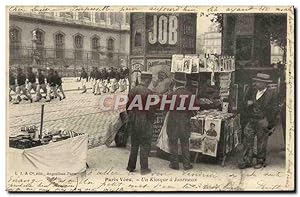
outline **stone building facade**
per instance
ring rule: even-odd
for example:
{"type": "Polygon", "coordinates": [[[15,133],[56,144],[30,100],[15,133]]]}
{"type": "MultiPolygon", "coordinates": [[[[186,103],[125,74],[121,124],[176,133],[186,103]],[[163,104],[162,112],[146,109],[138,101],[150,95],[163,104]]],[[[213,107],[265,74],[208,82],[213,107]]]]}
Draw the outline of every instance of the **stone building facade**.
{"type": "Polygon", "coordinates": [[[91,13],[70,12],[66,13],[61,12],[35,13],[27,13],[10,13],[9,18],[9,64],[12,66],[25,66],[32,65],[35,67],[51,67],[66,71],[63,75],[76,75],[82,66],[89,70],[94,66],[100,67],[112,67],[127,66],[129,51],[130,25],[130,17],[129,13],[115,13],[111,12],[91,13]]]}

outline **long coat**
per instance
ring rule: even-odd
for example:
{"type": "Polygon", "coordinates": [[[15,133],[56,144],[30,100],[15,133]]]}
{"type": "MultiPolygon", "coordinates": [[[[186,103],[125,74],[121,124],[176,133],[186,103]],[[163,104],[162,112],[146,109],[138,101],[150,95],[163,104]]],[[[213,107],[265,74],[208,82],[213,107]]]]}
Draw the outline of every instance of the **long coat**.
{"type": "MultiPolygon", "coordinates": [[[[190,134],[190,118],[194,115],[193,112],[188,110],[189,105],[192,93],[184,87],[180,87],[172,93],[167,96],[171,99],[173,95],[176,95],[176,101],[174,110],[170,110],[167,122],[167,133],[169,137],[171,136],[178,137],[182,136],[183,137],[188,137],[190,134]],[[180,104],[180,100],[179,96],[182,95],[186,95],[190,96],[186,99],[185,104],[185,106],[187,110],[181,111],[177,111],[176,109],[180,104]]],[[[197,106],[198,104],[196,101],[194,106],[197,106]]]]}
{"type": "MultiPolygon", "coordinates": [[[[150,108],[151,109],[146,111],[144,110],[138,110],[136,107],[131,110],[127,110],[128,113],[129,118],[128,116],[127,130],[129,133],[131,135],[141,139],[152,139],[154,117],[154,111],[150,108]]],[[[128,109],[129,106],[134,97],[138,95],[141,96],[142,100],[143,109],[144,109],[145,103],[148,95],[152,93],[149,89],[142,84],[139,84],[130,91],[128,97],[129,97],[129,101],[127,104],[127,109],[128,109]]]]}
{"type": "Polygon", "coordinates": [[[257,100],[256,99],[256,95],[257,91],[252,91],[248,96],[248,100],[252,100],[254,102],[253,105],[248,106],[247,113],[249,114],[249,118],[251,119],[260,120],[264,118],[267,118],[268,124],[268,128],[273,128],[276,124],[276,115],[277,117],[279,107],[278,102],[278,98],[273,89],[267,88],[266,92],[257,100]]]}

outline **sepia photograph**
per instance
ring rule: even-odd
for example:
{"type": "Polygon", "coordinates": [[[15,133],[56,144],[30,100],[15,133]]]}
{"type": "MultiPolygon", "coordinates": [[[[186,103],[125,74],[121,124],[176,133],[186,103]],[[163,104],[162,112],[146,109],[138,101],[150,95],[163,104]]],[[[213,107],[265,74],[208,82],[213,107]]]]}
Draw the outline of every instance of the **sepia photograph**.
{"type": "Polygon", "coordinates": [[[208,155],[214,157],[218,156],[217,155],[218,142],[215,138],[206,136],[203,141],[203,154],[208,155]]]}
{"type": "Polygon", "coordinates": [[[195,152],[201,152],[199,153],[203,152],[203,137],[201,136],[193,136],[193,137],[191,136],[189,140],[190,145],[189,150],[195,152]]]}
{"type": "Polygon", "coordinates": [[[202,135],[204,134],[204,120],[203,118],[193,117],[192,117],[190,122],[192,123],[190,123],[191,127],[190,125],[191,129],[191,133],[196,133],[202,135]]]}
{"type": "Polygon", "coordinates": [[[205,121],[205,126],[204,128],[206,136],[209,136],[214,138],[218,140],[220,139],[221,127],[221,119],[206,118],[205,121]]]}
{"type": "Polygon", "coordinates": [[[6,184],[5,189],[9,192],[215,192],[246,192],[250,191],[291,192],[296,191],[295,124],[295,50],[294,46],[295,10],[294,6],[163,6],[151,5],[147,6],[73,5],[66,6],[42,5],[38,6],[10,5],[6,7],[5,47],[6,55],[5,73],[6,127],[5,134],[6,184]]]}

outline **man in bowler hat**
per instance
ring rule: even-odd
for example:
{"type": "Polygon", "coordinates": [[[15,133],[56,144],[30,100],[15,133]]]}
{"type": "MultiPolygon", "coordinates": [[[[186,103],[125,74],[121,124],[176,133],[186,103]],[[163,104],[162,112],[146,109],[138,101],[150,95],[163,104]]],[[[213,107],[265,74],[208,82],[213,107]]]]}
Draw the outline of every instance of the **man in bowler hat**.
{"type": "Polygon", "coordinates": [[[258,73],[257,76],[252,79],[254,84],[255,89],[248,98],[247,105],[249,117],[248,121],[244,129],[244,138],[243,157],[238,166],[241,169],[252,167],[254,139],[257,135],[257,161],[253,168],[257,169],[261,168],[265,166],[267,147],[267,143],[269,135],[273,132],[274,128],[276,125],[276,117],[278,112],[278,108],[277,97],[274,91],[268,87],[268,84],[272,82],[269,75],[262,73],[258,73]]]}
{"type": "Polygon", "coordinates": [[[135,107],[130,110],[130,105],[133,100],[136,96],[140,96],[144,106],[147,98],[152,92],[147,88],[150,83],[152,76],[153,75],[144,73],[141,75],[141,79],[135,87],[130,91],[128,96],[129,100],[127,105],[128,115],[129,116],[128,121],[128,125],[127,129],[131,138],[131,149],[127,169],[130,172],[134,172],[136,167],[137,157],[138,151],[140,148],[140,158],[141,174],[147,174],[151,172],[148,166],[148,156],[151,149],[151,143],[153,130],[152,126],[154,121],[154,115],[153,110],[140,110],[135,107]]]}

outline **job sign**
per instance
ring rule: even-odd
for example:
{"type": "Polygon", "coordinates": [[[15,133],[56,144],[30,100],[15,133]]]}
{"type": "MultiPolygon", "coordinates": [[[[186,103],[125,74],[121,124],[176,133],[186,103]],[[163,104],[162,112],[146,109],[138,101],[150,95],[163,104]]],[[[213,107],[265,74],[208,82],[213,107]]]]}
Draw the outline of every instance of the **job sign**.
{"type": "Polygon", "coordinates": [[[149,31],[148,40],[150,44],[156,44],[158,43],[162,45],[167,45],[165,44],[172,45],[176,45],[178,37],[178,21],[177,16],[171,15],[168,16],[164,15],[156,16],[158,15],[153,15],[153,20],[152,22],[153,26],[149,31]]]}

